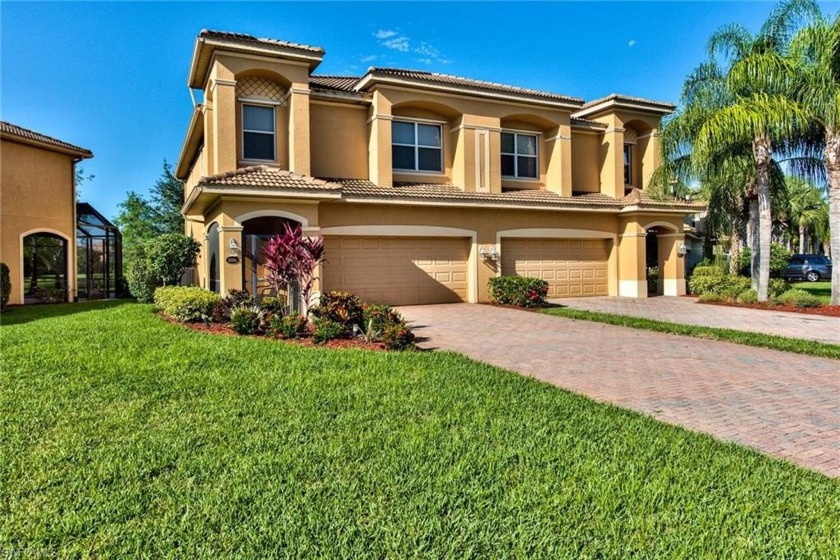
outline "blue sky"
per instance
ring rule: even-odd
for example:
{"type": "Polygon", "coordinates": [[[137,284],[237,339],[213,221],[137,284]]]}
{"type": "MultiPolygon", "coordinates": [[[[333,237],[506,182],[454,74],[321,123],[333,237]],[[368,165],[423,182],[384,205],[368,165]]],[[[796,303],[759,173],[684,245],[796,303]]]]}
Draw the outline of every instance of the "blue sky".
{"type": "MultiPolygon", "coordinates": [[[[725,23],[738,22],[756,31],[775,4],[767,2],[529,3],[336,3],[26,3],[0,2],[0,113],[2,119],[91,149],[96,156],[82,166],[96,178],[83,187],[82,197],[112,218],[128,190],[145,193],[160,175],[163,158],[176,162],[191,111],[186,79],[195,37],[202,28],[240,32],[321,46],[328,52],[317,74],[361,74],[370,65],[416,68],[552,91],[589,99],[615,92],[677,102],[683,78],[705,57],[705,42],[712,31],[725,23]]],[[[840,10],[840,2],[822,3],[824,13],[840,10]]]]}

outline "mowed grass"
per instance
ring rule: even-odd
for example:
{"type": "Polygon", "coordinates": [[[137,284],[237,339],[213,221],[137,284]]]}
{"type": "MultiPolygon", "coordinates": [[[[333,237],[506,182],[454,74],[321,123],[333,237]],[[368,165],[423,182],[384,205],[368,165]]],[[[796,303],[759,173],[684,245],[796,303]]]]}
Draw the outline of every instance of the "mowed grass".
{"type": "Polygon", "coordinates": [[[307,349],[255,338],[206,335],[163,322],[142,304],[99,303],[16,309],[2,315],[0,403],[0,551],[30,551],[62,557],[235,558],[298,557],[353,558],[470,557],[575,558],[677,557],[684,558],[830,558],[840,556],[840,482],[619,408],[599,404],[548,385],[450,353],[389,354],[352,350],[307,349]]]}
{"type": "Polygon", "coordinates": [[[804,290],[819,298],[826,305],[830,304],[831,296],[831,281],[820,281],[818,282],[805,282],[793,283],[792,287],[804,290]]]}

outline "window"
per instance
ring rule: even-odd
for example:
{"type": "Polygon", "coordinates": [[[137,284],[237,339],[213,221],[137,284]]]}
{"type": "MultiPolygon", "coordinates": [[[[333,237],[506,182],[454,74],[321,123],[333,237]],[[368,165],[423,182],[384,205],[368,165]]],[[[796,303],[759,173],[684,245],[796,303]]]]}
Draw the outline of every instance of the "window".
{"type": "Polygon", "coordinates": [[[260,160],[275,161],[275,116],[273,107],[253,105],[242,105],[243,158],[249,160],[260,160]]]}
{"type": "Polygon", "coordinates": [[[537,135],[502,132],[501,141],[502,175],[508,177],[530,179],[538,179],[537,135]]]}
{"type": "Polygon", "coordinates": [[[624,169],[624,183],[626,187],[632,185],[632,146],[629,144],[625,144],[623,153],[624,169]]]}
{"type": "Polygon", "coordinates": [[[440,125],[401,121],[392,121],[392,148],[393,168],[397,170],[430,172],[443,172],[442,128],[440,125]]]}

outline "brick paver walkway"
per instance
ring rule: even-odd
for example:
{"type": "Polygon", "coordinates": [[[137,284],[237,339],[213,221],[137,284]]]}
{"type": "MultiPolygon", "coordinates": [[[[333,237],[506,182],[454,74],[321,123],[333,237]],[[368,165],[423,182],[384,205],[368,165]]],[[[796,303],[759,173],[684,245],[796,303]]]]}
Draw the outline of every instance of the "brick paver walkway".
{"type": "Polygon", "coordinates": [[[781,312],[703,304],[697,304],[695,298],[681,297],[656,297],[644,299],[607,297],[587,297],[552,300],[556,303],[576,309],[595,311],[694,325],[725,328],[779,335],[794,338],[800,338],[835,344],[840,344],[840,318],[798,313],[781,312]]]}
{"type": "Polygon", "coordinates": [[[420,346],[458,351],[472,358],[525,374],[604,402],[617,404],[674,424],[740,443],[834,477],[840,477],[840,362],[777,351],[555,317],[528,312],[473,304],[402,307],[401,311],[415,327],[417,336],[427,338],[420,346]]]}

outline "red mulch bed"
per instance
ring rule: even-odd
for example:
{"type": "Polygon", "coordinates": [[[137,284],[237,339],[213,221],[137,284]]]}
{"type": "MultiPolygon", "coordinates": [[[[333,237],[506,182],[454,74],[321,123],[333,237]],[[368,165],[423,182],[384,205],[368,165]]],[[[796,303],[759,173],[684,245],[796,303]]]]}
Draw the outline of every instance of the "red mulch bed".
{"type": "Polygon", "coordinates": [[[840,317],[840,306],[835,306],[825,305],[817,307],[805,308],[798,307],[791,305],[783,305],[771,303],[757,303],[749,304],[722,302],[697,302],[709,305],[718,305],[730,307],[736,307],[765,310],[768,311],[776,311],[825,316],[840,317]]]}
{"type": "Polygon", "coordinates": [[[228,324],[211,323],[207,324],[201,323],[181,323],[161,313],[157,313],[161,318],[172,324],[188,328],[192,330],[209,334],[227,336],[247,336],[251,337],[277,341],[300,346],[337,349],[342,348],[348,348],[369,350],[376,351],[387,351],[383,343],[365,343],[362,338],[350,339],[337,339],[329,341],[324,344],[316,344],[312,338],[294,339],[288,340],[281,338],[272,338],[266,335],[238,335],[228,324]]]}

